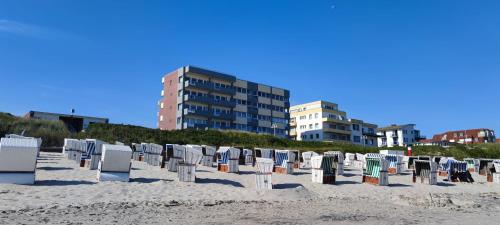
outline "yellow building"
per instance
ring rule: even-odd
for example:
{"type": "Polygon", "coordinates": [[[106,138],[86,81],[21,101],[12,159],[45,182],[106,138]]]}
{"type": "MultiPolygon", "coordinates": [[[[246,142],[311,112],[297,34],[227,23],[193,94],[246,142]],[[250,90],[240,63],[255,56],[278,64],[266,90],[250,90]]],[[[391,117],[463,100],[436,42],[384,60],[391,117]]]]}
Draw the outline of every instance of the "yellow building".
{"type": "Polygon", "coordinates": [[[348,119],[346,112],[339,110],[338,104],[324,101],[316,101],[314,102],[292,106],[290,108],[290,135],[292,139],[302,141],[331,141],[342,142],[372,146],[377,146],[376,139],[377,138],[372,138],[364,134],[370,133],[374,134],[377,126],[373,124],[365,123],[361,120],[352,119],[348,119]],[[375,139],[375,144],[372,140],[375,139]]]}

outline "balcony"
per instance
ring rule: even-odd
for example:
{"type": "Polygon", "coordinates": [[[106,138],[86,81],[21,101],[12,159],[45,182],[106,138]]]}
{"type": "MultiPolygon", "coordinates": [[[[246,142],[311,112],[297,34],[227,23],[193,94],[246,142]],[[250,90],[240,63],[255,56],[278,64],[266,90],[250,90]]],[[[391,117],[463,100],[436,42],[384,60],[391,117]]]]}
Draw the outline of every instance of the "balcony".
{"type": "Polygon", "coordinates": [[[209,82],[199,82],[185,81],[184,85],[187,89],[187,87],[191,87],[195,88],[202,89],[214,92],[216,92],[229,95],[233,95],[237,92],[236,91],[234,87],[223,87],[215,85],[215,83],[209,82]]]}
{"type": "Polygon", "coordinates": [[[351,135],[351,131],[349,130],[342,130],[333,128],[325,127],[323,129],[324,132],[328,132],[340,134],[351,135]]]}
{"type": "Polygon", "coordinates": [[[194,109],[196,110],[190,109],[186,109],[188,108],[184,109],[184,115],[197,115],[201,116],[210,117],[211,114],[209,110],[202,110],[194,109]]]}
{"type": "Polygon", "coordinates": [[[206,96],[188,95],[184,95],[184,101],[190,101],[208,104],[211,105],[216,105],[225,107],[234,108],[236,104],[236,103],[231,101],[217,100],[215,99],[211,96],[206,96]]]}
{"type": "Polygon", "coordinates": [[[396,138],[398,137],[398,134],[397,133],[393,133],[391,136],[391,137],[396,138]]]}
{"type": "Polygon", "coordinates": [[[350,125],[350,122],[347,120],[343,120],[332,118],[323,117],[322,120],[324,122],[342,123],[343,124],[350,125]]]}
{"type": "Polygon", "coordinates": [[[235,114],[233,113],[225,113],[217,112],[213,111],[212,116],[213,117],[218,119],[229,120],[235,120],[235,114]]]}

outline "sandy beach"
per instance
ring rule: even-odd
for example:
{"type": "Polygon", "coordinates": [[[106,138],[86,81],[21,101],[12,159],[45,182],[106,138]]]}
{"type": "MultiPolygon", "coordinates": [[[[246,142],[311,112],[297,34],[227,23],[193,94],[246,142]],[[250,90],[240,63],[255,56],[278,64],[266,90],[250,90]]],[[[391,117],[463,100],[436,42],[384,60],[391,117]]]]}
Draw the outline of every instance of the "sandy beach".
{"type": "Polygon", "coordinates": [[[155,167],[149,166],[143,162],[133,162],[130,183],[113,182],[97,183],[96,172],[83,168],[79,168],[75,162],[65,159],[61,153],[42,153],[38,162],[35,186],[0,184],[0,224],[261,224],[493,224],[500,220],[500,186],[486,182],[486,178],[473,173],[476,184],[444,182],[442,177],[438,177],[439,185],[412,184],[410,175],[391,175],[389,179],[390,187],[381,187],[361,183],[361,171],[347,168],[345,176],[337,176],[337,185],[323,185],[311,183],[310,170],[297,170],[295,175],[273,175],[274,191],[256,191],[254,168],[242,165],[240,174],[218,173],[215,168],[199,166],[197,170],[197,183],[182,183],[177,180],[177,174],[155,167]]]}

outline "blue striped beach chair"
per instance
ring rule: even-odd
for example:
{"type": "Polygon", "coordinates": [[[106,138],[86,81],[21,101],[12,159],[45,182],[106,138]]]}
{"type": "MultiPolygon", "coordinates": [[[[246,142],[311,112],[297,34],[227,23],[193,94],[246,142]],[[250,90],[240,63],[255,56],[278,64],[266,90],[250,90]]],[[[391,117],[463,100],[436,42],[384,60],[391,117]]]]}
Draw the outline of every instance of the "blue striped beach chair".
{"type": "Polygon", "coordinates": [[[330,152],[325,152],[324,155],[327,156],[329,155],[337,157],[335,159],[334,167],[335,165],[337,175],[343,175],[344,173],[344,155],[342,152],[338,151],[328,151],[330,152]]]}
{"type": "Polygon", "coordinates": [[[286,150],[276,150],[275,153],[275,172],[283,174],[293,174],[294,169],[295,155],[292,151],[286,150]]]}
{"type": "Polygon", "coordinates": [[[218,158],[217,162],[218,164],[218,171],[232,173],[239,173],[239,163],[240,149],[235,148],[231,147],[221,147],[217,150],[218,158]]]}

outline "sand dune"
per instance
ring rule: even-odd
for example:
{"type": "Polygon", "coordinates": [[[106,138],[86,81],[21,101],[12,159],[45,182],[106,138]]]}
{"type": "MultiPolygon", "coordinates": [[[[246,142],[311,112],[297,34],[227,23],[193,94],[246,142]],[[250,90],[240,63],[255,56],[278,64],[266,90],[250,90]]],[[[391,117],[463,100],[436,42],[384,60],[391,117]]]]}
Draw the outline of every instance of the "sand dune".
{"type": "Polygon", "coordinates": [[[35,186],[10,185],[0,184],[0,224],[110,224],[114,223],[125,224],[288,224],[460,224],[491,224],[500,221],[500,185],[486,183],[485,177],[474,175],[476,183],[470,184],[442,182],[442,177],[438,186],[411,183],[410,175],[389,176],[390,187],[379,187],[361,183],[361,170],[346,169],[346,175],[337,177],[337,185],[324,185],[310,183],[310,172],[306,170],[297,171],[297,175],[274,175],[273,179],[276,189],[271,191],[255,191],[254,168],[243,166],[240,175],[220,173],[213,168],[199,166],[197,170],[198,183],[182,183],[177,181],[176,174],[159,168],[149,166],[142,162],[134,162],[129,183],[114,182],[96,183],[96,171],[78,167],[75,163],[56,153],[42,153],[38,162],[37,181],[35,186]]]}

